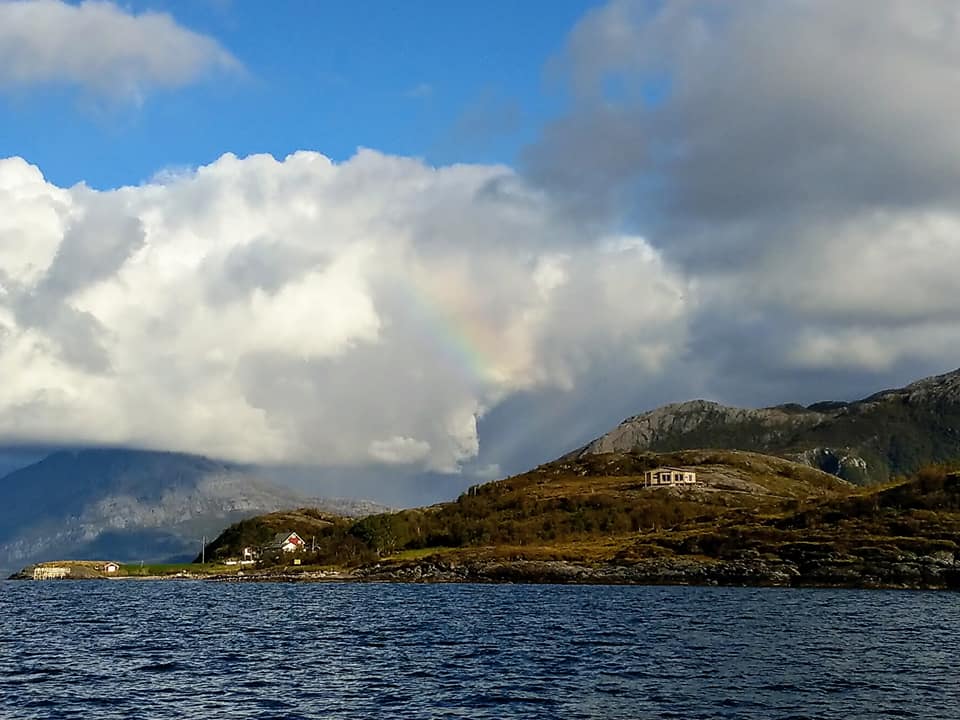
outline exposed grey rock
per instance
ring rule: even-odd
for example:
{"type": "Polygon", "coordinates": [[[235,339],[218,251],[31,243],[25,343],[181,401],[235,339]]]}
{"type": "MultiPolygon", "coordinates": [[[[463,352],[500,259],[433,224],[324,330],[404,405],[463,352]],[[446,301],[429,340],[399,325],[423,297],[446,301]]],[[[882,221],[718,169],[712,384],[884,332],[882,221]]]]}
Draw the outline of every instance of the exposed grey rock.
{"type": "Polygon", "coordinates": [[[496,561],[468,561],[458,565],[432,561],[390,566],[374,566],[358,569],[351,579],[384,582],[449,582],[599,584],[669,584],[692,585],[866,587],[960,589],[960,565],[953,553],[937,553],[933,556],[916,556],[910,561],[897,561],[894,556],[878,554],[870,559],[840,553],[826,546],[820,547],[813,543],[796,543],[779,558],[746,557],[724,560],[706,560],[683,556],[652,558],[628,564],[589,565],[565,561],[500,560],[496,561]]]}
{"type": "Polygon", "coordinates": [[[899,389],[886,390],[856,402],[821,402],[807,407],[787,405],[758,409],[735,408],[703,400],[672,404],[625,419],[620,425],[588,444],[573,455],[647,451],[664,452],[702,448],[735,449],[778,455],[825,471],[857,484],[887,480],[890,475],[913,472],[924,464],[960,458],[960,370],[924,379],[899,389]]]}
{"type": "MultiPolygon", "coordinates": [[[[624,420],[618,427],[589,444],[584,451],[590,453],[601,453],[667,449],[664,444],[675,444],[679,438],[700,433],[713,433],[725,426],[754,426],[751,442],[770,443],[780,440],[791,430],[814,426],[825,418],[824,414],[814,411],[788,412],[781,408],[749,409],[730,407],[703,400],[671,404],[624,420]]],[[[687,449],[680,447],[670,447],[669,449],[687,449]]]]}

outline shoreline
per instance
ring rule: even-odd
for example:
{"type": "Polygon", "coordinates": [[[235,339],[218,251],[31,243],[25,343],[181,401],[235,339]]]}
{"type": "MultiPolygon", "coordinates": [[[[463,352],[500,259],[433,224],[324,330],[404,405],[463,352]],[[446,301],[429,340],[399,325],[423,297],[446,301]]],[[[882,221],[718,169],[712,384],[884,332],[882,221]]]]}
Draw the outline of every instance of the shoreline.
{"type": "MultiPolygon", "coordinates": [[[[67,576],[59,580],[162,581],[184,580],[229,583],[379,583],[412,584],[535,584],[742,587],[810,588],[900,590],[960,590],[960,565],[945,557],[924,556],[911,561],[854,565],[846,558],[830,558],[822,562],[802,564],[754,558],[729,560],[706,560],[687,558],[661,558],[627,564],[592,564],[563,560],[469,560],[450,562],[439,558],[403,563],[384,563],[352,569],[306,569],[294,571],[289,567],[245,571],[241,573],[180,571],[167,574],[91,576],[67,576]]],[[[29,567],[11,576],[10,580],[35,580],[29,567]]]]}

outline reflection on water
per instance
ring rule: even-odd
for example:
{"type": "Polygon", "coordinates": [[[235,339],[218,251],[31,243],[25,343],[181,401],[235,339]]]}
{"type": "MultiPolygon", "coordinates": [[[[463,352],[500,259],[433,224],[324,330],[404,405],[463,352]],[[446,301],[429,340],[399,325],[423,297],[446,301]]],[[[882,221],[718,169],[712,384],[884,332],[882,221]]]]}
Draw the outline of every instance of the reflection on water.
{"type": "Polygon", "coordinates": [[[959,595],[950,593],[692,588],[438,585],[349,585],[213,584],[197,582],[58,582],[0,583],[0,718],[605,718],[960,718],[960,685],[955,674],[960,654],[959,595]]]}

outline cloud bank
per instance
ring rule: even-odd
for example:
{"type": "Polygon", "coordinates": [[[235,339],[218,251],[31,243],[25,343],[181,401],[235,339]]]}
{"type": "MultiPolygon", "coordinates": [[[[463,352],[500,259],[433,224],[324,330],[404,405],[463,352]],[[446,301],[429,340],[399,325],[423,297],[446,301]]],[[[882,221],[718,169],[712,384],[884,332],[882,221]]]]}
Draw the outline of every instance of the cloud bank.
{"type": "Polygon", "coordinates": [[[691,302],[685,280],[640,238],[574,235],[557,217],[549,200],[505,167],[463,165],[441,168],[365,150],[340,165],[317,153],[301,152],[284,159],[224,156],[209,166],[144,185],[105,192],[51,186],[38,169],[17,158],[0,161],[0,373],[0,434],[9,441],[131,445],[202,453],[243,461],[344,465],[385,464],[454,472],[478,453],[477,419],[510,395],[546,388],[569,389],[596,364],[613,355],[624,356],[638,377],[656,374],[685,341],[684,317],[691,302]]]}
{"type": "Polygon", "coordinates": [[[960,111],[960,7],[948,0],[848,0],[759,0],[749,3],[615,0],[585,16],[571,33],[561,63],[572,97],[570,111],[548,126],[524,158],[527,174],[564,203],[570,216],[595,223],[622,223],[638,229],[665,258],[698,280],[703,305],[693,322],[691,351],[711,363],[712,389],[738,378],[742,390],[764,378],[804,377],[800,395],[810,396],[810,371],[848,370],[905,377],[960,364],[960,286],[955,273],[960,261],[960,140],[954,120],[960,111]]]}
{"type": "Polygon", "coordinates": [[[0,0],[0,88],[15,89],[37,85],[62,84],[78,87],[100,97],[139,103],[150,89],[179,87],[191,83],[212,70],[235,70],[240,63],[213,39],[181,27],[167,14],[151,12],[135,15],[109,2],[89,0],[75,6],[59,0],[0,0]]]}

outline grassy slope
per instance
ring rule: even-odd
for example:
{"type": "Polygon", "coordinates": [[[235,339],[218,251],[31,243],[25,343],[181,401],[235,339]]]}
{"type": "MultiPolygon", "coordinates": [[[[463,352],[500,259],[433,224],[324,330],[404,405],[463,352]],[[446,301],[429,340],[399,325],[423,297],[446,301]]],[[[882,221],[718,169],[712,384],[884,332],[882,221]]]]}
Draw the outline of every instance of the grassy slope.
{"type": "Polygon", "coordinates": [[[639,534],[698,524],[714,527],[744,513],[752,515],[775,512],[783,503],[844,496],[852,490],[849,485],[828,474],[778,458],[736,451],[686,451],[659,455],[652,453],[599,455],[555,461],[518,476],[472,488],[454,502],[349,521],[335,518],[318,527],[307,512],[269,514],[233,525],[208,547],[208,558],[236,557],[243,546],[261,544],[278,531],[295,530],[304,537],[315,536],[320,551],[306,560],[311,564],[361,565],[390,556],[406,560],[439,552],[462,555],[503,551],[522,556],[609,560],[630,546],[639,534]],[[643,471],[664,464],[694,467],[705,486],[687,489],[642,487],[643,471]]]}
{"type": "Polygon", "coordinates": [[[789,501],[761,512],[731,513],[714,523],[688,523],[670,531],[656,530],[640,534],[617,553],[617,559],[630,560],[662,554],[693,555],[722,559],[756,556],[790,559],[802,552],[851,554],[864,557],[885,552],[903,555],[958,551],[957,540],[960,536],[960,474],[950,472],[945,468],[928,468],[911,479],[808,501],[789,501]]]}
{"type": "MultiPolygon", "coordinates": [[[[604,573],[611,567],[639,569],[637,577],[659,582],[687,582],[710,581],[726,584],[787,584],[865,587],[960,587],[960,472],[943,466],[928,467],[909,479],[901,479],[881,487],[824,489],[804,499],[719,494],[720,502],[704,504],[702,514],[682,516],[676,523],[644,527],[635,532],[584,535],[553,541],[439,548],[431,555],[422,551],[403,551],[381,561],[383,569],[409,578],[419,563],[434,567],[477,566],[492,568],[521,568],[514,561],[569,561],[604,573]]],[[[539,569],[532,575],[512,575],[508,569],[502,578],[541,581],[538,577],[559,582],[558,576],[539,569]]],[[[680,508],[693,499],[685,493],[657,491],[678,500],[680,508]]]]}

